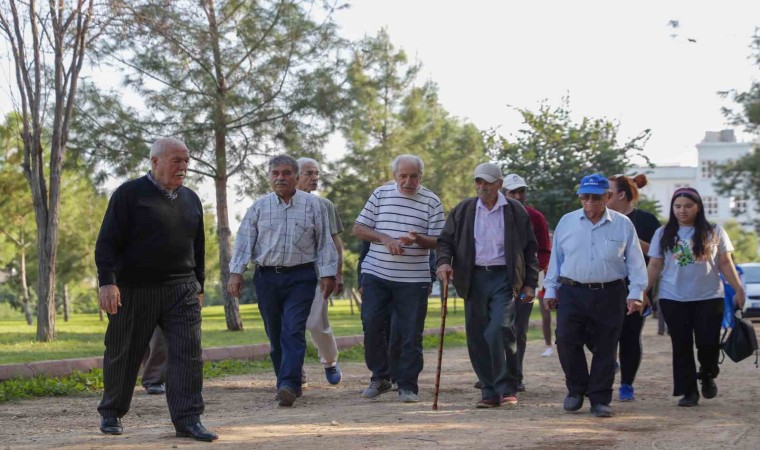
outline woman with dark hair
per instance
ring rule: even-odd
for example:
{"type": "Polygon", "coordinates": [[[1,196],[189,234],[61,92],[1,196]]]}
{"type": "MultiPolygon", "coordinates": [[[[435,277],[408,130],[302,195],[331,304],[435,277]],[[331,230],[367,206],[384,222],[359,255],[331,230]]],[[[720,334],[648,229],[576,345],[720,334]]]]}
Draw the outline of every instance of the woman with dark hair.
{"type": "MultiPolygon", "coordinates": [[[[633,207],[639,199],[639,189],[647,185],[647,178],[643,173],[631,178],[621,174],[609,178],[611,196],[607,206],[611,209],[627,216],[633,222],[646,262],[650,243],[655,232],[661,226],[658,220],[653,214],[633,207]]],[[[641,334],[645,319],[641,312],[625,316],[624,322],[619,341],[620,384],[619,391],[619,401],[634,401],[633,383],[642,359],[642,351],[641,334]]]]}
{"type": "Polygon", "coordinates": [[[648,272],[650,288],[659,278],[660,305],[670,332],[673,352],[672,358],[674,385],[673,396],[682,396],[677,406],[689,407],[697,405],[700,398],[697,387],[697,380],[702,381],[701,393],[707,399],[715,398],[718,390],[714,380],[719,372],[718,360],[720,347],[720,335],[724,306],[724,288],[720,278],[721,273],[736,293],[734,300],[739,309],[744,306],[745,294],[734,266],[731,254],[733,247],[725,231],[718,225],[709,224],[705,216],[702,200],[698,192],[692,188],[682,188],[675,191],[671,201],[668,223],[656,231],[650,246],[648,272]],[[700,369],[696,369],[693,347],[696,343],[700,369]]]}

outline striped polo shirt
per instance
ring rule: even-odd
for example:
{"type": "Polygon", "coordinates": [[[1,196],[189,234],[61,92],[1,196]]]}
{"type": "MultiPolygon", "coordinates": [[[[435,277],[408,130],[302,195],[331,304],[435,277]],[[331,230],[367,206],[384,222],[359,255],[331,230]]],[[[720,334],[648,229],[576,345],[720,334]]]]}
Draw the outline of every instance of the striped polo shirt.
{"type": "MultiPolygon", "coordinates": [[[[438,236],[442,231],[445,221],[441,201],[431,190],[421,186],[415,195],[409,196],[400,193],[395,183],[378,187],[370,197],[355,222],[396,239],[412,230],[430,236],[438,236]]],[[[391,255],[383,244],[372,243],[369,251],[362,263],[362,273],[371,274],[387,280],[402,282],[430,282],[429,250],[416,245],[404,246],[404,255],[391,255]]]]}

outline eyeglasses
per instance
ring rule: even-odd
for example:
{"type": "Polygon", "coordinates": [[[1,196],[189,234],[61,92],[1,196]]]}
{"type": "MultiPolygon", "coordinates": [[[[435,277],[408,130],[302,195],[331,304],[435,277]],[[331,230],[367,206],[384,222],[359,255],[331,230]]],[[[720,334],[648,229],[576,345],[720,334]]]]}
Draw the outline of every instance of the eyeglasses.
{"type": "Polygon", "coordinates": [[[581,201],[585,202],[590,201],[597,202],[602,200],[605,196],[606,195],[594,194],[580,194],[579,197],[581,201]]]}

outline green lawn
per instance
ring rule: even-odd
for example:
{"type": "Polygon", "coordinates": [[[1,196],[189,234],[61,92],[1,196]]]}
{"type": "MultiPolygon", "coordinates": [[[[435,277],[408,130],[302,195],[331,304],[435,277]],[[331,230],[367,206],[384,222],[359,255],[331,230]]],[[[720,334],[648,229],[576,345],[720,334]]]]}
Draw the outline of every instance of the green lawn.
{"type": "MultiPolygon", "coordinates": [[[[49,343],[35,343],[36,327],[28,326],[20,315],[15,318],[0,318],[0,364],[20,363],[47,360],[99,356],[103,354],[103,340],[107,321],[101,322],[97,314],[73,314],[69,322],[64,322],[62,316],[57,317],[57,341],[49,343]]],[[[245,330],[241,332],[227,332],[223,306],[211,306],[203,309],[203,347],[212,347],[239,345],[245,345],[267,342],[261,319],[256,305],[241,305],[241,312],[245,330]]],[[[348,300],[336,300],[334,305],[330,309],[330,321],[336,336],[354,335],[361,334],[362,330],[360,317],[357,310],[351,315],[348,300]]],[[[455,302],[452,297],[449,302],[448,326],[458,326],[464,324],[463,302],[461,298],[456,299],[456,311],[455,302]]],[[[440,328],[440,301],[436,298],[430,298],[425,328],[440,328]]],[[[531,329],[529,339],[538,338],[541,333],[540,329],[531,329]]],[[[540,313],[535,306],[532,319],[540,319],[540,313]]]]}

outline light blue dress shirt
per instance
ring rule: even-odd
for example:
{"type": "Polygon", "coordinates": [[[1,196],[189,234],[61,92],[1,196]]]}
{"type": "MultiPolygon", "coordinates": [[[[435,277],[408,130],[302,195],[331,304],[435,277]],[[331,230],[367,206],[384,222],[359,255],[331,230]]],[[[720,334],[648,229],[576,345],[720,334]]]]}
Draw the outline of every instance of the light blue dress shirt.
{"type": "Polygon", "coordinates": [[[558,224],[554,233],[549,269],[544,281],[546,290],[545,298],[557,298],[557,291],[560,285],[559,277],[566,277],[581,283],[600,283],[629,278],[629,294],[626,298],[642,300],[648,282],[644,256],[633,224],[626,216],[606,208],[600,220],[595,225],[588,219],[582,209],[574,211],[563,216],[558,224]]]}

